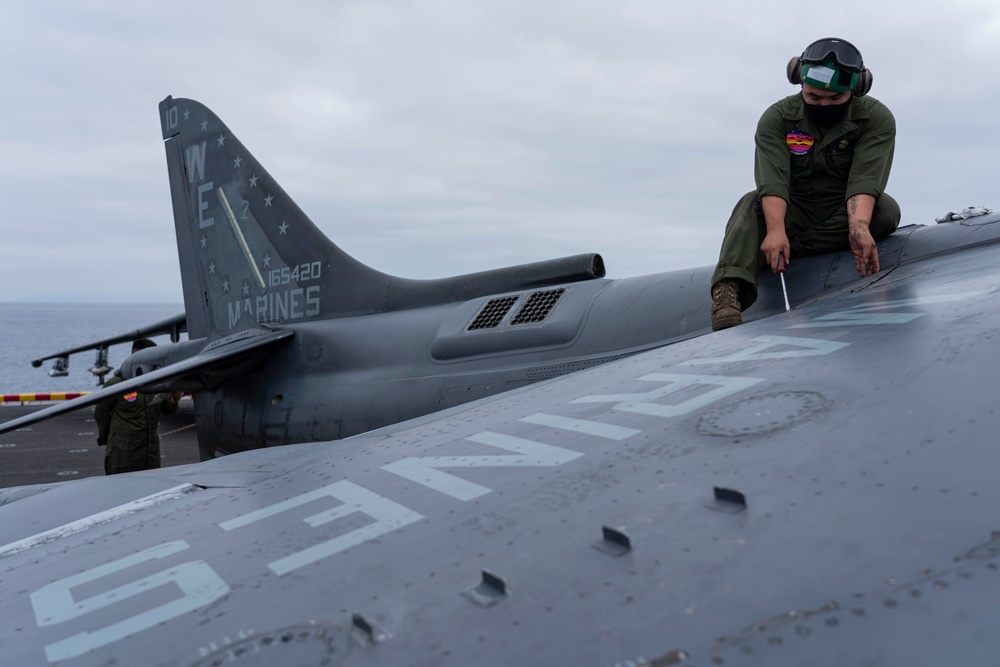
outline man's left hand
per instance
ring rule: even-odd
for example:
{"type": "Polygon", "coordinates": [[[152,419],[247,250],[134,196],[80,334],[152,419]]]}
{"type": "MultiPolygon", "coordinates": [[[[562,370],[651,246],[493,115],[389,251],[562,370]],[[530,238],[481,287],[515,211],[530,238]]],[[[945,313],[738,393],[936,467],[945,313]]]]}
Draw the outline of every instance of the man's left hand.
{"type": "Polygon", "coordinates": [[[869,230],[867,222],[863,221],[849,223],[849,245],[855,259],[857,269],[862,277],[877,273],[880,269],[878,254],[876,243],[869,230]]]}

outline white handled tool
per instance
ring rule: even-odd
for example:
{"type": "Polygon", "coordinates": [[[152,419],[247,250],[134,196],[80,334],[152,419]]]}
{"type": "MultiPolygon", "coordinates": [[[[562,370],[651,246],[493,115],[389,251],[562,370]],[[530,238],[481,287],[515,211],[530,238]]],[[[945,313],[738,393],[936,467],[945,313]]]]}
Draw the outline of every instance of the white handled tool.
{"type": "Polygon", "coordinates": [[[784,297],[786,312],[790,311],[790,308],[784,275],[786,271],[786,261],[782,252],[779,256],[777,271],[780,277],[784,297]]]}

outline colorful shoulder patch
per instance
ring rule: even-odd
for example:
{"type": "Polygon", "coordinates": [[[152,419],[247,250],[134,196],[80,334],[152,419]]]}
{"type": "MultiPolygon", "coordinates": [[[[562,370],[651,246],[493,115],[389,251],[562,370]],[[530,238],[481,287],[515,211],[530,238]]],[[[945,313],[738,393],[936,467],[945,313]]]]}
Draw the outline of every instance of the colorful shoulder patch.
{"type": "Polygon", "coordinates": [[[796,128],[790,131],[786,136],[786,143],[792,155],[804,155],[811,152],[815,140],[813,136],[804,133],[796,128]]]}
{"type": "Polygon", "coordinates": [[[128,402],[134,402],[137,398],[138,395],[137,392],[131,392],[123,395],[123,399],[128,402]]]}

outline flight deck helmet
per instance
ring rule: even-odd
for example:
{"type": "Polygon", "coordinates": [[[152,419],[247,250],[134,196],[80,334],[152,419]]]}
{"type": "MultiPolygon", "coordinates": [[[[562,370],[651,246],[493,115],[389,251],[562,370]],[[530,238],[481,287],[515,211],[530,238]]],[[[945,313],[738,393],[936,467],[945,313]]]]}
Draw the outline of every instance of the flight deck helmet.
{"type": "Polygon", "coordinates": [[[862,96],[870,91],[874,75],[865,67],[860,51],[848,41],[837,38],[823,38],[812,43],[798,56],[792,58],[787,65],[786,72],[789,81],[796,85],[806,83],[822,90],[841,92],[851,91],[855,96],[862,96]]]}

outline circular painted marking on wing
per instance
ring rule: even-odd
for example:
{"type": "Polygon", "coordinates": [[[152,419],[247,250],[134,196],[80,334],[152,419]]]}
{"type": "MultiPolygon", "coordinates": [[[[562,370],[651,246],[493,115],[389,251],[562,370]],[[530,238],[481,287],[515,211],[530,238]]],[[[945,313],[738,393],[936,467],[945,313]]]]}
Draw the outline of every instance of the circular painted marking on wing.
{"type": "Polygon", "coordinates": [[[704,435],[734,437],[761,435],[777,431],[806,420],[827,407],[827,401],[819,392],[795,391],[793,392],[779,392],[751,397],[732,403],[721,405],[707,413],[700,420],[697,427],[698,432],[704,435]]]}

